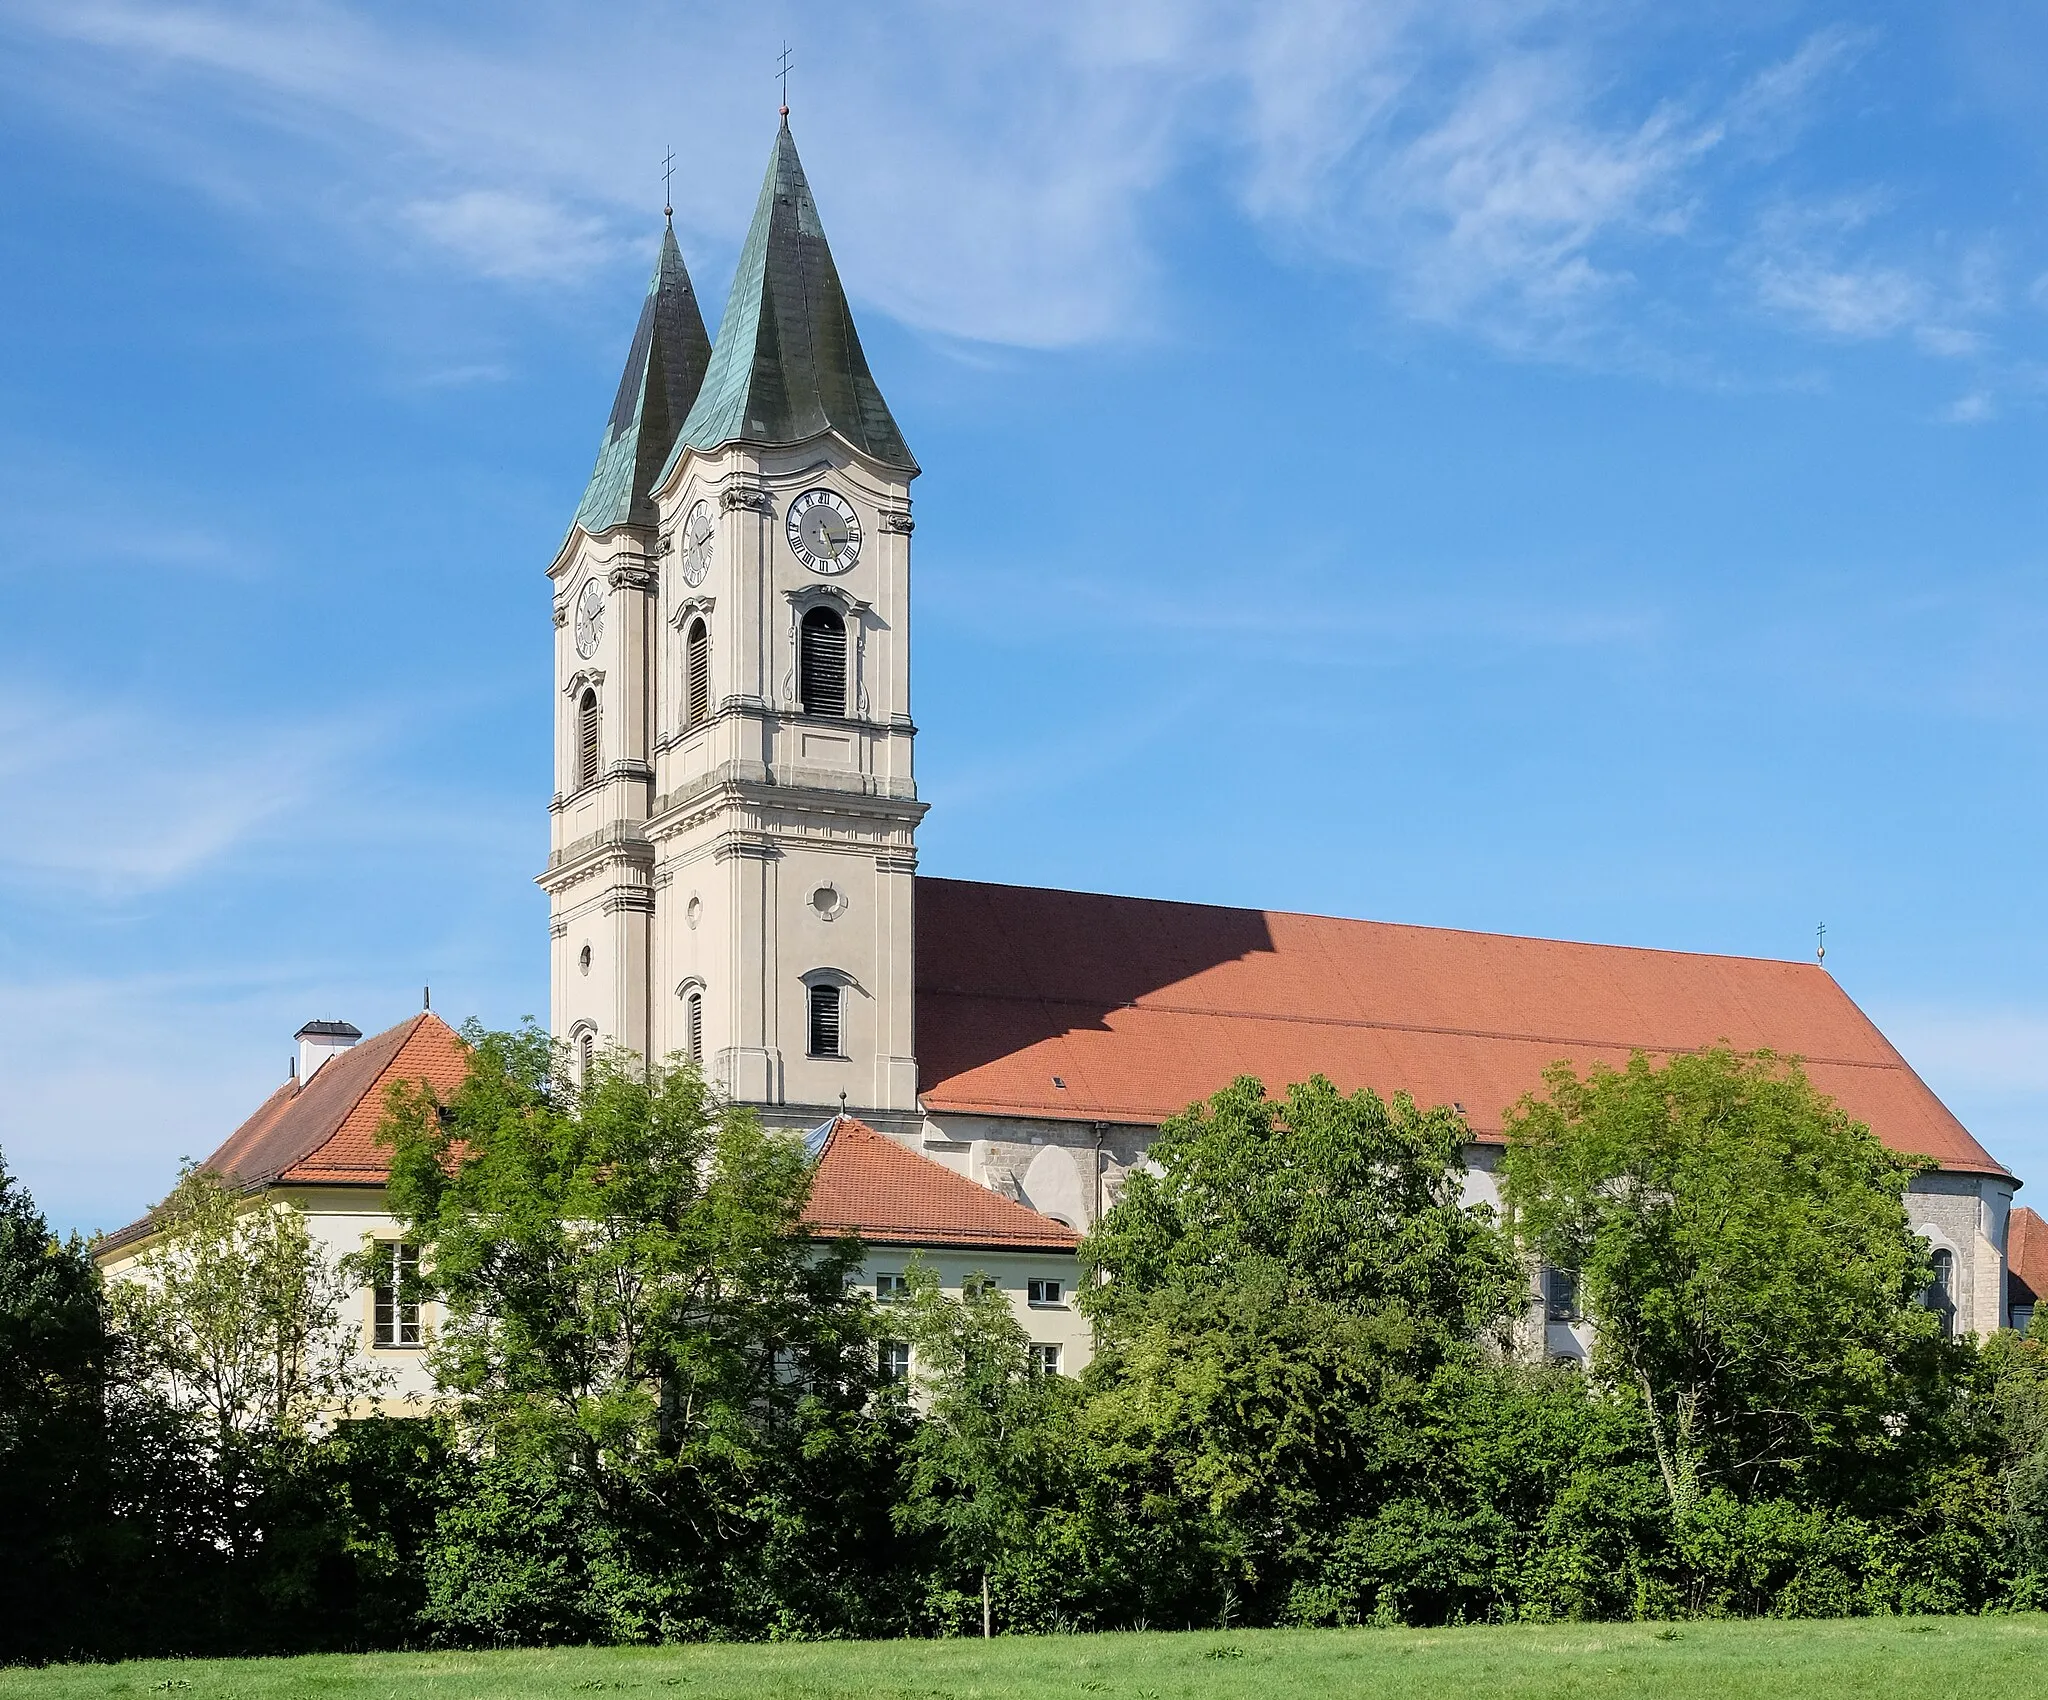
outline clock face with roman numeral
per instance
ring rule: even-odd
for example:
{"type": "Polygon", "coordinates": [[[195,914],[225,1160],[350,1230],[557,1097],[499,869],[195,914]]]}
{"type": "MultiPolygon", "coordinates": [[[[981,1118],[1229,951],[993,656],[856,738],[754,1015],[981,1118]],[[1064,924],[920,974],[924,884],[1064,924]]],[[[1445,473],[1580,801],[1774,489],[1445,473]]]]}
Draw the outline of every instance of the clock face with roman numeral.
{"type": "Polygon", "coordinates": [[[605,594],[603,586],[593,578],[586,582],[577,602],[575,616],[575,643],[579,655],[587,659],[594,653],[602,637],[605,607],[605,594]]]}
{"type": "Polygon", "coordinates": [[[680,563],[681,573],[686,584],[693,588],[702,584],[712,564],[715,535],[715,527],[709,502],[699,500],[690,510],[682,526],[680,563]]]}
{"type": "Polygon", "coordinates": [[[791,550],[809,571],[833,577],[849,571],[859,559],[863,537],[855,511],[841,496],[827,489],[813,489],[797,497],[789,506],[786,519],[786,532],[791,550]]]}

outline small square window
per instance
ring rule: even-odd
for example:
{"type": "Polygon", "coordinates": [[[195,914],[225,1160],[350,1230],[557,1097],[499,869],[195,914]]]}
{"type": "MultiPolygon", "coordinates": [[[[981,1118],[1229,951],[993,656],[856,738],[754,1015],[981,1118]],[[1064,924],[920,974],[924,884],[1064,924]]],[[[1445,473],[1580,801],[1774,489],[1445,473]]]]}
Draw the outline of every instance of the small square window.
{"type": "Polygon", "coordinates": [[[1032,1343],[1031,1348],[1031,1367],[1034,1373],[1047,1376],[1060,1374],[1061,1350],[1060,1345],[1045,1343],[1032,1343]]]}
{"type": "Polygon", "coordinates": [[[883,1273],[875,1277],[875,1295],[878,1300],[886,1302],[906,1299],[909,1293],[907,1275],[883,1273]]]}
{"type": "Polygon", "coordinates": [[[1064,1304],[1064,1286],[1062,1280],[1049,1278],[1031,1278],[1028,1283],[1028,1302],[1033,1305],[1060,1306],[1064,1304]]]}
{"type": "Polygon", "coordinates": [[[878,1347],[878,1375],[881,1382],[893,1384],[906,1381],[910,1371],[910,1347],[906,1342],[884,1341],[878,1347]]]}

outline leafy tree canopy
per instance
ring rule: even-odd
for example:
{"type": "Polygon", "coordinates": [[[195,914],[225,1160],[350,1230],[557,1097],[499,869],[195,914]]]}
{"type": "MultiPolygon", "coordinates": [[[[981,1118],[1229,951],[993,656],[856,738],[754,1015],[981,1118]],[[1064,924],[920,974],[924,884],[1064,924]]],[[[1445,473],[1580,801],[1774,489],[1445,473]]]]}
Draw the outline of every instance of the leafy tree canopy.
{"type": "MultiPolygon", "coordinates": [[[[1247,1077],[1165,1124],[1150,1153],[1158,1168],[1136,1171],[1082,1252],[1096,1280],[1081,1301],[1098,1326],[1100,1355],[1089,1373],[1088,1429],[1141,1541],[1189,1556],[1152,1572],[1225,1575],[1227,1593],[1266,1613],[1325,1566],[1342,1525],[1385,1499],[1426,1460],[1420,1410],[1442,1372],[1473,1359],[1483,1336],[1503,1328],[1521,1284],[1517,1261],[1486,1210],[1463,1201],[1465,1125],[1454,1112],[1366,1092],[1345,1095],[1319,1076],[1274,1099],[1247,1077]]],[[[1233,1610],[1227,1600],[1205,1602],[1202,1612],[1233,1610]]]]}
{"type": "Polygon", "coordinates": [[[970,1275],[958,1300],[945,1295],[930,1264],[914,1258],[907,1273],[908,1291],[895,1320],[911,1347],[921,1419],[907,1450],[908,1476],[896,1517],[903,1528],[937,1535],[946,1558],[979,1578],[984,1636],[992,1631],[990,1571],[1031,1546],[1047,1510],[1067,1497],[1077,1460],[1070,1443],[1079,1390],[1071,1379],[1035,1372],[1027,1336],[1006,1294],[985,1274],[970,1275]]]}
{"type": "Polygon", "coordinates": [[[857,1424],[874,1378],[867,1302],[850,1287],[858,1247],[818,1244],[800,1229],[812,1171],[802,1141],[765,1130],[750,1111],[714,1099],[694,1065],[648,1066],[623,1053],[599,1058],[583,1080],[543,1031],[489,1032],[470,1025],[470,1073],[445,1106],[424,1088],[395,1086],[383,1132],[392,1146],[391,1206],[421,1250],[420,1290],[446,1307],[433,1358],[436,1375],[505,1460],[531,1446],[602,1497],[608,1517],[678,1519],[704,1551],[750,1518],[797,1446],[829,1450],[833,1425],[857,1424]]]}
{"type": "Polygon", "coordinates": [[[207,1421],[221,1446],[301,1437],[308,1426],[378,1389],[387,1378],[358,1353],[359,1323],[345,1312],[351,1284],[311,1239],[303,1211],[244,1191],[209,1171],[187,1163],[174,1192],[153,1212],[153,1239],[109,1290],[113,1318],[135,1360],[134,1370],[176,1410],[207,1421]]]}
{"type": "Polygon", "coordinates": [[[1642,1400],[1673,1512],[1688,1515],[1711,1478],[1724,1478],[1745,1493],[1849,1488],[1842,1472],[1906,1452],[1932,1431],[1927,1404],[1941,1361],[1939,1318],[1916,1302],[1931,1275],[1924,1247],[1909,1230],[1902,1195],[1921,1163],[1895,1155],[1815,1088],[1795,1061],[1716,1049],[1655,1064],[1639,1054],[1622,1070],[1599,1067],[1583,1078],[1563,1063],[1547,1071],[1545,1095],[1525,1098],[1509,1116],[1503,1192],[1517,1232],[1552,1265],[1578,1271],[1595,1334],[1596,1373],[1642,1400]]]}

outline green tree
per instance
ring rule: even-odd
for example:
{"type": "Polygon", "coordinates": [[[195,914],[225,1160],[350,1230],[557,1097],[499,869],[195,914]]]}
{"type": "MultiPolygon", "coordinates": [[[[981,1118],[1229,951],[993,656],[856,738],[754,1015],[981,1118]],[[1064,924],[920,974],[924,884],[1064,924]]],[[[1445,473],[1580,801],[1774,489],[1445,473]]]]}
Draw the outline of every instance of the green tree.
{"type": "Polygon", "coordinates": [[[153,1213],[153,1240],[109,1288],[112,1316],[132,1355],[132,1369],[177,1410],[204,1420],[218,1445],[303,1437],[309,1428],[385,1385],[386,1373],[360,1356],[357,1325],[345,1314],[352,1284],[313,1242],[302,1210],[243,1190],[221,1177],[188,1163],[175,1190],[153,1213]]]}
{"type": "Polygon", "coordinates": [[[1143,1610],[1160,1620],[1251,1615],[1344,1618],[1373,1608],[1355,1597],[1331,1598],[1324,1583],[1334,1553],[1435,1465],[1427,1439],[1429,1405],[1442,1379],[1483,1358],[1488,1339],[1501,1336],[1520,1287],[1517,1261],[1486,1210],[1463,1201],[1465,1124],[1454,1112],[1366,1092],[1345,1095],[1319,1076],[1272,1099],[1257,1080],[1243,1079],[1166,1123],[1150,1151],[1158,1171],[1138,1170],[1082,1250],[1096,1281],[1082,1295],[1100,1336],[1087,1421],[1104,1477],[1118,1487],[1134,1567],[1153,1580],[1143,1610]]]}
{"type": "Polygon", "coordinates": [[[1916,1302],[1932,1271],[1904,1216],[1903,1191],[1920,1164],[1892,1153],[1817,1090],[1794,1061],[1716,1049],[1655,1065],[1639,1054],[1623,1069],[1596,1067],[1585,1078],[1563,1063],[1547,1071],[1545,1096],[1525,1098],[1509,1116],[1502,1188],[1516,1233],[1551,1265],[1578,1271],[1583,1301],[1596,1327],[1595,1373],[1641,1402],[1672,1514],[1683,1521],[1715,1480],[1741,1493],[1851,1493],[1938,1431],[1942,1393],[1938,1318],[1916,1302]]]}
{"type": "Polygon", "coordinates": [[[985,1272],[969,1276],[958,1300],[944,1293],[932,1268],[919,1257],[907,1269],[908,1293],[901,1303],[901,1328],[912,1350],[912,1384],[921,1419],[908,1449],[908,1476],[896,1514],[901,1527],[937,1537],[947,1561],[979,1578],[982,1636],[993,1634],[991,1573],[1032,1547],[1046,1513],[1067,1494],[1077,1387],[1070,1379],[1034,1369],[1029,1339],[1008,1298],[985,1272]]]}
{"type": "MultiPolygon", "coordinates": [[[[874,1363],[868,1304],[851,1286],[858,1246],[810,1240],[800,1226],[812,1169],[801,1140],[764,1130],[750,1111],[716,1099],[693,1065],[647,1066],[624,1054],[601,1057],[582,1081],[543,1031],[487,1032],[472,1024],[470,1073],[445,1106],[423,1087],[394,1087],[384,1131],[393,1149],[390,1203],[421,1250],[420,1290],[446,1307],[431,1359],[440,1384],[454,1396],[479,1470],[477,1493],[450,1513],[432,1584],[443,1633],[460,1639],[647,1638],[704,1632],[750,1614],[766,1629],[788,1601],[766,1599],[757,1578],[779,1533],[803,1524],[826,1555],[845,1531],[832,1520],[847,1470],[866,1469],[874,1363]]],[[[782,1627],[801,1631],[805,1609],[827,1617],[847,1603],[813,1596],[782,1627]]]]}
{"type": "Polygon", "coordinates": [[[77,1238],[59,1241],[24,1190],[0,1162],[0,1532],[0,1661],[74,1650],[68,1639],[80,1631],[79,1597],[97,1592],[89,1568],[106,1512],[102,1414],[110,1351],[99,1279],[88,1250],[77,1238]]]}

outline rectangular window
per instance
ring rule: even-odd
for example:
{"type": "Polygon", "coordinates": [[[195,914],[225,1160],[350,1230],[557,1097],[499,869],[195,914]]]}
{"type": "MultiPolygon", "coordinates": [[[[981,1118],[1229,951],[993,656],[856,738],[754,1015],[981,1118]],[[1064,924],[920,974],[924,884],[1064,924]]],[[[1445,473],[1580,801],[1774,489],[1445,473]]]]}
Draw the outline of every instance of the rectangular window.
{"type": "Polygon", "coordinates": [[[835,985],[812,985],[809,989],[809,1054],[820,1057],[841,1057],[841,989],[835,985]]]}
{"type": "Polygon", "coordinates": [[[418,1249],[402,1241],[381,1241],[377,1252],[378,1269],[373,1291],[373,1341],[376,1347],[393,1348],[417,1347],[421,1345],[420,1306],[404,1297],[406,1289],[418,1276],[418,1249]]]}
{"type": "Polygon", "coordinates": [[[1028,1302],[1033,1305],[1062,1306],[1064,1289],[1062,1280],[1046,1278],[1034,1278],[1028,1281],[1028,1302]]]}
{"type": "Polygon", "coordinates": [[[883,1341],[878,1346],[878,1378],[885,1383],[899,1383],[907,1380],[910,1372],[910,1349],[907,1343],[894,1341],[883,1341]]]}
{"type": "Polygon", "coordinates": [[[1543,1283],[1547,1321],[1570,1323],[1581,1320],[1578,1272],[1546,1265],[1544,1272],[1543,1283]]]}
{"type": "Polygon", "coordinates": [[[909,1290],[905,1274],[877,1274],[875,1281],[875,1294],[878,1300],[887,1302],[907,1298],[909,1290]]]}
{"type": "Polygon", "coordinates": [[[1031,1347],[1031,1367],[1034,1373],[1047,1376],[1060,1374],[1061,1347],[1057,1344],[1033,1343],[1031,1347]]]}

